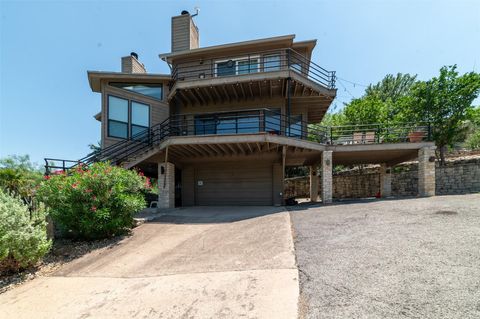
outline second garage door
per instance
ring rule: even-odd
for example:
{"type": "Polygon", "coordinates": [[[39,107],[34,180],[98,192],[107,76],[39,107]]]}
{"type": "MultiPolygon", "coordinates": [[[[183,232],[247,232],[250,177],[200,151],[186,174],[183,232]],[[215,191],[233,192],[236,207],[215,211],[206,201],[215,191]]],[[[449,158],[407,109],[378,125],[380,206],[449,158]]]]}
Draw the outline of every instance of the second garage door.
{"type": "Polygon", "coordinates": [[[195,199],[196,205],[272,205],[272,163],[266,163],[234,162],[226,164],[224,163],[214,165],[202,166],[195,167],[195,199]]]}

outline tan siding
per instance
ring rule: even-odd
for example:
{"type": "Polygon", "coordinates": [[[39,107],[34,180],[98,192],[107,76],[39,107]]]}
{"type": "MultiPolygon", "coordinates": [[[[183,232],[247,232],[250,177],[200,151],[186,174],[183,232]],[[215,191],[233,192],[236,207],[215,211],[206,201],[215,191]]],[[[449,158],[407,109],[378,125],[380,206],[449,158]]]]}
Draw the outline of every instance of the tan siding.
{"type": "Polygon", "coordinates": [[[218,163],[200,166],[195,167],[195,201],[196,205],[272,205],[273,201],[272,186],[272,164],[268,162],[235,162],[233,163],[218,163]],[[204,186],[198,186],[198,181],[202,181],[204,186]]]}

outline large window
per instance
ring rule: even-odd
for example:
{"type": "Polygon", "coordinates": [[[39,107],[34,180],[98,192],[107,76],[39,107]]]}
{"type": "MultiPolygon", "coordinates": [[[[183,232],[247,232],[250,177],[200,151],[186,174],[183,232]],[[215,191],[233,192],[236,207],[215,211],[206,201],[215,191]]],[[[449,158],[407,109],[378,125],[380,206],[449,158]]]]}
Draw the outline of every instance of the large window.
{"type": "Polygon", "coordinates": [[[133,137],[137,136],[141,133],[147,131],[149,126],[149,105],[144,104],[132,101],[131,104],[131,136],[133,137]]]}
{"type": "Polygon", "coordinates": [[[149,105],[109,95],[108,98],[108,136],[111,137],[127,139],[128,138],[137,136],[141,133],[147,131],[150,125],[150,109],[149,105]]]}
{"type": "Polygon", "coordinates": [[[263,68],[265,72],[274,71],[279,71],[281,66],[280,61],[280,55],[276,54],[271,54],[273,55],[268,55],[264,56],[263,61],[263,68]]]}
{"type": "Polygon", "coordinates": [[[110,85],[116,87],[131,91],[157,99],[162,100],[163,96],[163,88],[162,84],[157,84],[135,83],[127,83],[111,82],[110,85]]]}
{"type": "Polygon", "coordinates": [[[128,100],[123,99],[112,96],[108,96],[108,136],[112,137],[123,138],[128,138],[128,124],[129,104],[128,100]]]}
{"type": "Polygon", "coordinates": [[[290,118],[289,132],[289,136],[294,137],[302,138],[303,134],[302,117],[302,115],[292,115],[290,118]]]}
{"type": "Polygon", "coordinates": [[[259,72],[259,58],[257,55],[256,57],[232,59],[225,61],[218,61],[214,64],[216,64],[216,76],[225,76],[246,74],[259,72]]]}
{"type": "Polygon", "coordinates": [[[230,113],[206,115],[199,115],[195,117],[195,134],[199,135],[214,134],[233,134],[252,133],[256,133],[260,131],[260,119],[259,112],[253,112],[249,113],[244,112],[240,113],[230,113]]]}
{"type": "Polygon", "coordinates": [[[275,109],[277,110],[265,111],[265,131],[269,133],[273,133],[279,135],[281,132],[281,120],[280,109],[275,109]]]}

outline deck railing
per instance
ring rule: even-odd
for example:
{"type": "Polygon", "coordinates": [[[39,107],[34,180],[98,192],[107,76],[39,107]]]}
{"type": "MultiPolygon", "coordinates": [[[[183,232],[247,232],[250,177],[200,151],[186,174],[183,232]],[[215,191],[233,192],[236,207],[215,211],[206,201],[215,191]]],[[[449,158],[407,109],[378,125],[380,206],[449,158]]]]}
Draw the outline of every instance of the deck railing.
{"type": "Polygon", "coordinates": [[[150,150],[157,146],[168,137],[181,136],[198,136],[244,134],[254,134],[263,133],[311,141],[325,145],[346,145],[432,141],[432,127],[428,124],[393,124],[389,125],[379,124],[336,126],[329,127],[307,123],[296,116],[289,117],[269,109],[258,109],[248,111],[205,114],[185,114],[175,115],[156,125],[127,139],[105,148],[100,151],[91,153],[80,160],[69,160],[46,158],[46,174],[51,173],[55,169],[64,171],[100,161],[109,161],[113,164],[119,164],[150,150]]]}
{"type": "Polygon", "coordinates": [[[198,59],[173,65],[172,74],[172,87],[176,81],[200,80],[222,77],[250,75],[258,73],[262,73],[289,70],[294,71],[309,79],[330,89],[334,89],[336,80],[335,71],[329,71],[308,59],[303,55],[290,48],[253,52],[252,53],[234,56],[231,55],[209,59],[198,59]]]}

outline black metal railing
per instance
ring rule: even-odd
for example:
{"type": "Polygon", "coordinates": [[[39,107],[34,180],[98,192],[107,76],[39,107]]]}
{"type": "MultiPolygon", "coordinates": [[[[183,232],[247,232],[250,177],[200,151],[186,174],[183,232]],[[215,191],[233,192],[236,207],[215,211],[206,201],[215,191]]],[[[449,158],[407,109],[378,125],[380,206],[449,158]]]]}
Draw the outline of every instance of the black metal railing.
{"type": "Polygon", "coordinates": [[[198,136],[244,134],[256,134],[260,133],[276,135],[306,140],[326,145],[344,145],[432,141],[432,127],[428,124],[393,124],[389,125],[377,124],[337,126],[329,127],[306,123],[297,114],[289,117],[269,108],[236,112],[203,114],[185,114],[175,115],[156,125],[127,139],[92,153],[79,160],[69,160],[46,158],[45,162],[46,174],[50,174],[54,168],[65,172],[81,165],[87,166],[92,163],[102,161],[109,161],[116,166],[151,150],[167,138],[175,136],[198,136]]]}
{"type": "Polygon", "coordinates": [[[274,50],[254,52],[236,56],[229,56],[217,57],[213,59],[198,59],[173,65],[171,88],[176,81],[197,80],[208,79],[220,77],[237,76],[249,74],[290,70],[294,71],[313,81],[330,89],[334,89],[336,80],[335,71],[329,71],[308,59],[306,57],[292,49],[287,48],[274,50]]]}
{"type": "Polygon", "coordinates": [[[386,143],[413,142],[431,141],[432,128],[430,124],[426,123],[420,125],[413,123],[393,123],[389,125],[383,124],[352,125],[328,127],[329,144],[336,145],[386,143]]]}

